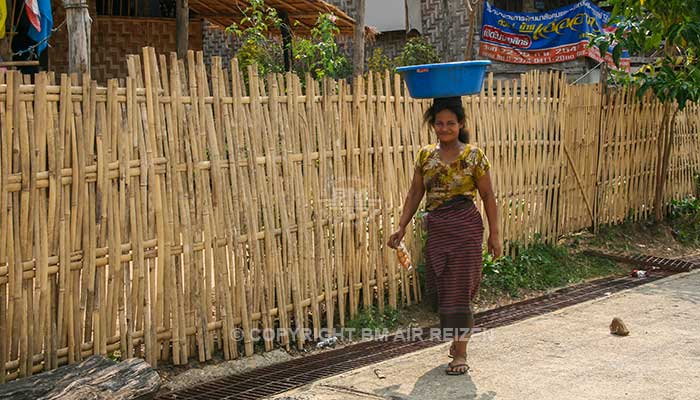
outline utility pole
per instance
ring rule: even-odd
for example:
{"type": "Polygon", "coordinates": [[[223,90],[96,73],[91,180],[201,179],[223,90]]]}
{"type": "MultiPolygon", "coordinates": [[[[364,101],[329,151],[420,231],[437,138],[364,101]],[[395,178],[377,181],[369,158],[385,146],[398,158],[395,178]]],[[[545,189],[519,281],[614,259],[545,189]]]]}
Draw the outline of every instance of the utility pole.
{"type": "Polygon", "coordinates": [[[179,59],[183,59],[186,57],[189,46],[188,42],[189,38],[189,9],[188,0],[176,0],[176,31],[177,55],[179,59]]]}
{"type": "Polygon", "coordinates": [[[478,0],[465,0],[469,14],[469,24],[467,34],[467,40],[465,52],[465,60],[473,60],[474,56],[473,52],[474,42],[474,36],[476,32],[475,26],[477,14],[484,1],[478,0]]]}
{"type": "Polygon", "coordinates": [[[87,0],[63,0],[63,5],[66,11],[66,20],[68,32],[69,50],[69,73],[76,73],[81,80],[84,73],[90,73],[91,69],[90,58],[90,52],[91,20],[89,13],[87,0]]]}
{"type": "Polygon", "coordinates": [[[365,0],[357,0],[357,15],[354,33],[353,66],[353,76],[359,76],[364,73],[365,55],[365,38],[364,34],[365,22],[365,0]]]}

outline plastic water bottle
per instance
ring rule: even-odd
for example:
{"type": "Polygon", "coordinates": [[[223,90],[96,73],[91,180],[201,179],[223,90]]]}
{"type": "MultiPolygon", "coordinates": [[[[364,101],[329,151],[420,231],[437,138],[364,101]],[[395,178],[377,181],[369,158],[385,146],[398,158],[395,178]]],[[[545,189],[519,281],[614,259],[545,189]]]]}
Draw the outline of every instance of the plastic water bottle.
{"type": "Polygon", "coordinates": [[[410,255],[406,247],[404,242],[401,242],[397,248],[396,247],[396,252],[397,258],[402,267],[408,271],[412,270],[412,265],[410,255]]]}

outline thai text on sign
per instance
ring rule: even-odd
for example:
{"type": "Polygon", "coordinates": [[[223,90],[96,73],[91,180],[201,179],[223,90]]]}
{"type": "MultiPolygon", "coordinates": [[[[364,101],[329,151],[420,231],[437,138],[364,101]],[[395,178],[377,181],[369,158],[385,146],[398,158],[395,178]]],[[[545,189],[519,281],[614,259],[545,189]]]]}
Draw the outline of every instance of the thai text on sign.
{"type": "MultiPolygon", "coordinates": [[[[603,62],[598,48],[589,46],[591,34],[610,31],[616,29],[606,25],[610,19],[610,14],[593,4],[588,0],[583,0],[573,5],[542,13],[513,13],[493,7],[489,2],[485,3],[479,55],[498,61],[521,64],[547,64],[571,61],[581,57],[588,57],[603,62]]],[[[620,68],[629,71],[630,61],[628,53],[624,51],[620,61],[620,68]]],[[[609,66],[615,67],[609,51],[605,58],[609,66]]]]}

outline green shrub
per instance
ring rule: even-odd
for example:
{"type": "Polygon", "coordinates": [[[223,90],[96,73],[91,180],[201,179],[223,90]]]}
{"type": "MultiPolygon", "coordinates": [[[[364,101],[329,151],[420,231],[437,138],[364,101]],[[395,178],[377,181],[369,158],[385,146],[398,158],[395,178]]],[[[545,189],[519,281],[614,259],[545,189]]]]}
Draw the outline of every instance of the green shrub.
{"type": "Polygon", "coordinates": [[[691,196],[680,200],[672,200],[669,211],[669,222],[678,241],[685,244],[695,244],[700,243],[700,198],[691,196]]]}
{"type": "MultiPolygon", "coordinates": [[[[236,53],[241,71],[246,71],[249,65],[257,65],[258,73],[262,76],[272,73],[284,73],[284,63],[283,46],[277,41],[272,39],[273,31],[281,26],[282,22],[275,9],[266,6],[264,0],[251,0],[249,6],[243,10],[243,17],[239,24],[235,23],[225,29],[227,33],[235,36],[240,42],[240,47],[236,53]]],[[[315,79],[321,79],[327,77],[338,79],[347,78],[352,72],[352,65],[341,52],[337,43],[336,38],[340,31],[335,22],[336,18],[332,13],[320,14],[316,23],[312,29],[310,38],[294,38],[292,45],[292,51],[294,55],[293,70],[304,80],[308,72],[315,79]]]]}
{"type": "Polygon", "coordinates": [[[262,76],[272,73],[283,72],[284,68],[282,45],[270,38],[270,30],[279,27],[282,23],[275,9],[265,6],[264,0],[250,0],[250,6],[243,11],[244,16],[238,24],[234,23],[226,28],[226,32],[235,36],[242,42],[236,54],[241,69],[244,73],[250,65],[257,65],[258,73],[262,76]]]}
{"type": "Polygon", "coordinates": [[[440,61],[440,58],[434,46],[428,42],[425,38],[419,36],[409,39],[404,46],[400,55],[395,58],[393,64],[397,67],[402,66],[424,64],[436,63],[440,61]]]}
{"type": "Polygon", "coordinates": [[[331,13],[320,14],[315,25],[312,29],[310,39],[304,38],[296,39],[293,46],[294,62],[294,69],[301,78],[303,79],[309,72],[314,79],[321,79],[327,77],[335,79],[342,79],[351,75],[352,71],[352,65],[345,56],[341,53],[336,41],[336,38],[340,31],[335,22],[337,18],[332,14],[331,13]]]}
{"type": "Polygon", "coordinates": [[[388,56],[384,54],[383,49],[378,47],[379,48],[375,48],[371,56],[367,60],[369,72],[383,72],[388,69],[393,69],[392,61],[388,56]]]}

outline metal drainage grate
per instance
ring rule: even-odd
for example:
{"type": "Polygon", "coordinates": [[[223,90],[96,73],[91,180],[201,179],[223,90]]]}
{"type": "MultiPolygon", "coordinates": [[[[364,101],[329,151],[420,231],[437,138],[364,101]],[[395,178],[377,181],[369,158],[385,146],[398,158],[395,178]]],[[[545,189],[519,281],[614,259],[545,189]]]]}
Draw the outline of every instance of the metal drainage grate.
{"type": "Polygon", "coordinates": [[[587,255],[605,258],[624,263],[648,267],[655,267],[666,270],[681,272],[687,272],[700,267],[700,254],[699,254],[678,259],[672,259],[643,255],[633,255],[629,256],[618,254],[603,253],[598,251],[588,250],[583,253],[587,255]]]}
{"type": "Polygon", "coordinates": [[[700,268],[700,253],[696,253],[682,258],[682,259],[691,263],[695,265],[694,269],[695,268],[700,268]]]}
{"type": "MultiPolygon", "coordinates": [[[[165,393],[157,398],[174,400],[195,399],[203,400],[234,399],[248,400],[265,398],[277,394],[308,384],[315,381],[440,344],[439,340],[425,340],[407,341],[403,336],[398,339],[390,338],[383,340],[364,342],[266,367],[201,384],[179,391],[165,393]]],[[[647,278],[641,279],[628,277],[604,278],[558,290],[550,294],[479,313],[475,317],[475,323],[478,328],[489,329],[507,325],[589,300],[606,296],[608,294],[642,285],[677,273],[677,271],[655,270],[647,278]]],[[[429,328],[425,328],[423,337],[429,337],[429,328]]]]}

